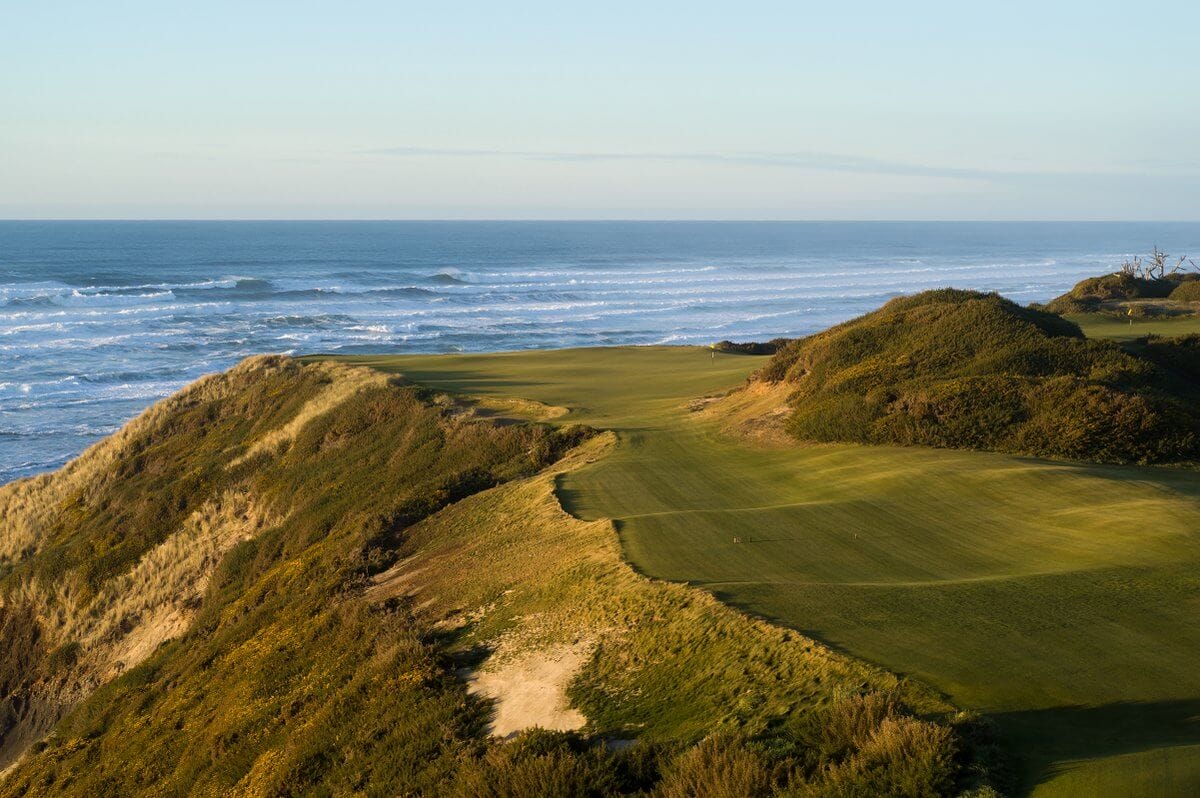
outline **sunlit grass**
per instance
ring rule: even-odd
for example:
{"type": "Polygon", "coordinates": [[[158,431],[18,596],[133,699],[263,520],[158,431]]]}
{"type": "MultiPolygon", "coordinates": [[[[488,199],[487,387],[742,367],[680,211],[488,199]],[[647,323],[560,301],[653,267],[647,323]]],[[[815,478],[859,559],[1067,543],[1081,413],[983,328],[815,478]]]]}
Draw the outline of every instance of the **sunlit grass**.
{"type": "Polygon", "coordinates": [[[467,356],[373,358],[372,365],[404,371],[410,378],[448,390],[527,397],[576,409],[565,417],[619,430],[618,451],[563,478],[560,493],[567,507],[584,518],[616,518],[630,562],[650,575],[702,584],[723,598],[942,689],[961,705],[993,712],[1024,757],[1026,777],[1051,789],[1093,784],[1093,770],[1117,793],[1157,786],[1194,788],[1200,728],[1191,720],[1200,704],[1200,629],[1193,618],[1200,586],[1200,482],[1191,471],[1071,465],[995,454],[837,445],[777,449],[733,440],[687,410],[687,399],[734,388],[765,359],[692,349],[630,348],[467,356]]]}

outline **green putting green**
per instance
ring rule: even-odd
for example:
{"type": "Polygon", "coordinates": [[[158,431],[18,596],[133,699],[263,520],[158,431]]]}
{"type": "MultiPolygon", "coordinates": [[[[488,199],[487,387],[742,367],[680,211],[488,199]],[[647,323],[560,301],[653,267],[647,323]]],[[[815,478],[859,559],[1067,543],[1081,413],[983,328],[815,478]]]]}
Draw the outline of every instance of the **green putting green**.
{"type": "Polygon", "coordinates": [[[1135,318],[1131,319],[1097,314],[1079,314],[1066,317],[1078,324],[1089,337],[1101,337],[1125,341],[1149,335],[1172,336],[1200,333],[1200,316],[1185,316],[1161,318],[1135,318]]]}
{"type": "Polygon", "coordinates": [[[811,634],[853,654],[927,681],[964,707],[992,715],[1020,760],[1024,785],[1040,794],[1195,794],[1200,791],[1200,478],[1192,471],[1074,465],[984,453],[839,445],[767,448],[731,438],[688,409],[689,399],[734,388],[765,359],[681,346],[438,356],[346,357],[440,389],[482,395],[522,397],[573,408],[560,422],[580,421],[618,431],[622,444],[615,453],[561,479],[559,495],[567,509],[584,518],[615,518],[630,562],[651,576],[700,584],[730,603],[811,634]]]}

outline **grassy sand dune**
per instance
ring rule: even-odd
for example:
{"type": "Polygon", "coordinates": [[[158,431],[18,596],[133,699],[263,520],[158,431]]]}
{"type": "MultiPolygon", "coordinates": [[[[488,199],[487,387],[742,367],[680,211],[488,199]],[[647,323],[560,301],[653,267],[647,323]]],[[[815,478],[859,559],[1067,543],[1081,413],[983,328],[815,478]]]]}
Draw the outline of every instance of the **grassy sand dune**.
{"type": "Polygon", "coordinates": [[[754,621],[687,587],[645,579],[623,562],[617,537],[606,519],[582,521],[562,510],[555,488],[577,471],[612,456],[613,435],[590,441],[544,474],[464,499],[412,527],[406,547],[416,552],[376,578],[366,597],[375,602],[402,595],[415,601],[417,617],[445,630],[454,652],[489,651],[478,672],[501,676],[514,661],[524,670],[539,671],[528,655],[542,652],[547,660],[567,658],[567,649],[587,649],[589,656],[577,659],[579,680],[571,686],[572,697],[595,730],[610,735],[656,740],[697,739],[716,730],[764,731],[784,722],[795,710],[830,703],[841,691],[862,687],[895,695],[917,711],[942,714],[952,708],[933,692],[770,624],[754,621]]]}
{"type": "Polygon", "coordinates": [[[346,365],[258,358],[164,403],[117,437],[126,450],[101,460],[94,451],[61,475],[22,485],[61,495],[12,507],[2,533],[20,539],[0,578],[0,656],[0,737],[17,763],[0,781],[0,795],[459,795],[463,796],[953,794],[987,786],[987,732],[927,687],[723,605],[702,590],[645,578],[626,565],[611,521],[574,518],[559,505],[559,484],[615,455],[613,433],[522,421],[563,415],[559,402],[453,397],[346,365]],[[49,687],[82,683],[86,689],[53,693],[53,715],[37,710],[49,687]],[[583,730],[583,736],[528,729],[536,725],[583,730]],[[488,736],[523,731],[509,744],[488,736]],[[64,599],[42,587],[73,589],[64,599]]]}
{"type": "Polygon", "coordinates": [[[636,348],[459,356],[356,359],[442,389],[501,396],[520,396],[574,409],[565,417],[617,430],[621,445],[612,455],[564,476],[558,490],[564,505],[581,518],[616,518],[628,559],[649,575],[701,584],[728,602],[774,619],[943,690],[959,704],[993,713],[1023,758],[1026,784],[1048,794],[1093,794],[1100,783],[1109,794],[1186,794],[1200,789],[1200,670],[1200,630],[1195,622],[1200,583],[1200,480],[1191,472],[1112,466],[1095,468],[997,454],[839,445],[781,448],[727,436],[691,399],[735,389],[765,359],[689,348],[636,348]]]}

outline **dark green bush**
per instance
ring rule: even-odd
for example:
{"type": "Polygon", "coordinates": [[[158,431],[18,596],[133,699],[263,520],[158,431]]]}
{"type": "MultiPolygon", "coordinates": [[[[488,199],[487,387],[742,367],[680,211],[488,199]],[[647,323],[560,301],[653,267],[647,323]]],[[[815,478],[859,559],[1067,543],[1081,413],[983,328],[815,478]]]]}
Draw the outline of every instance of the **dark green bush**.
{"type": "MultiPolygon", "coordinates": [[[[1143,299],[1162,299],[1169,298],[1190,301],[1174,294],[1190,285],[1194,286],[1200,275],[1193,272],[1176,272],[1157,277],[1136,276],[1125,271],[1086,279],[1078,283],[1068,292],[1052,300],[1045,306],[1048,311],[1061,314],[1072,314],[1098,311],[1104,302],[1143,299]]],[[[1200,289],[1190,288],[1191,295],[1200,298],[1200,289]]]]}
{"type": "Polygon", "coordinates": [[[767,355],[776,353],[778,349],[788,343],[789,339],[777,338],[767,342],[753,342],[737,343],[727,340],[719,341],[711,347],[715,350],[723,353],[736,354],[767,355]]]}
{"type": "Polygon", "coordinates": [[[1188,280],[1178,284],[1172,291],[1169,296],[1171,300],[1176,301],[1193,302],[1200,301],[1200,280],[1188,280]]]}
{"type": "Polygon", "coordinates": [[[1103,462],[1160,462],[1200,460],[1200,420],[1196,341],[1159,341],[1126,349],[1112,342],[1086,340],[1076,325],[1054,314],[1019,306],[998,296],[943,289],[891,301],[878,311],[782,347],[759,375],[759,379],[795,383],[788,429],[800,439],[981,449],[1103,462]]]}

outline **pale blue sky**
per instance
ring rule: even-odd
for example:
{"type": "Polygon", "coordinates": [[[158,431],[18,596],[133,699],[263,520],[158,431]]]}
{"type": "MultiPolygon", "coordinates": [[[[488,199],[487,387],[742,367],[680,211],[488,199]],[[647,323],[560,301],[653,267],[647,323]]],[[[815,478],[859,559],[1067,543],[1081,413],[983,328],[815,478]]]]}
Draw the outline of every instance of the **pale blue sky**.
{"type": "Polygon", "coordinates": [[[81,2],[0,0],[0,217],[245,218],[1200,219],[1200,4],[1193,2],[639,2],[252,2],[81,2]]]}

